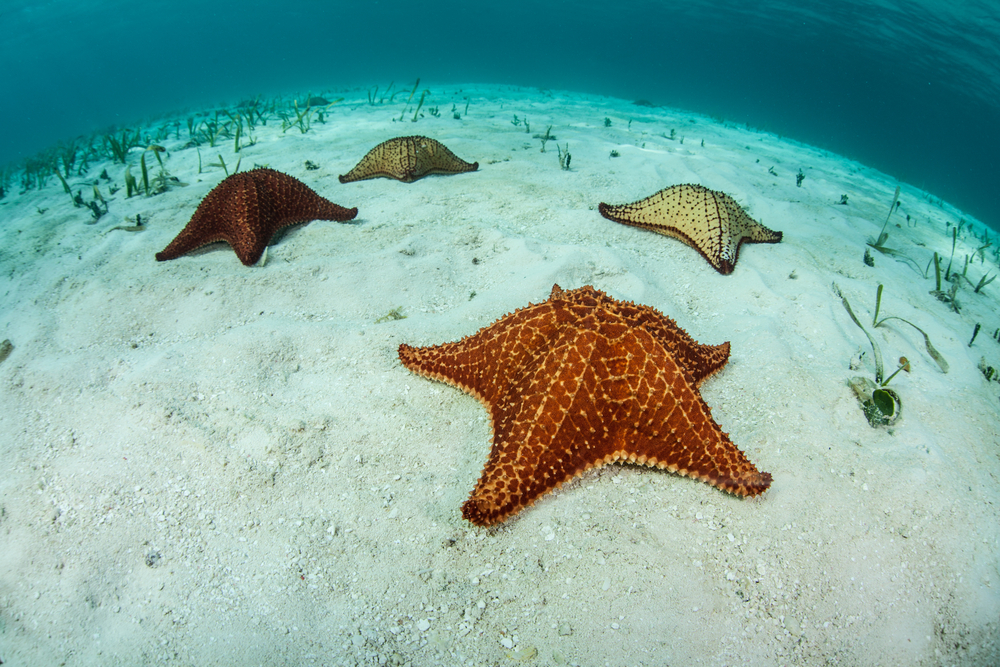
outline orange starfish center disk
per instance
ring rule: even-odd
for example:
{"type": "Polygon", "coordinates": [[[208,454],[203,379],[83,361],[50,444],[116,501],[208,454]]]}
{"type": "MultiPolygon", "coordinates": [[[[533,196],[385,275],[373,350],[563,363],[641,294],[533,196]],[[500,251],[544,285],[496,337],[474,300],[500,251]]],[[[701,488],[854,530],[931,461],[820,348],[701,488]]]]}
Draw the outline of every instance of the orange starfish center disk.
{"type": "Polygon", "coordinates": [[[730,344],[700,345],[670,319],[650,307],[617,301],[589,286],[566,292],[555,285],[549,301],[519,309],[462,341],[418,348],[402,344],[398,352],[403,365],[417,373],[455,386],[477,397],[489,410],[493,426],[493,443],[485,469],[463,509],[463,517],[483,527],[500,522],[587,469],[618,461],[628,461],[662,468],[701,480],[738,496],[754,496],[769,488],[771,475],[759,472],[714,421],[698,390],[699,384],[726,364],[730,344]]]}

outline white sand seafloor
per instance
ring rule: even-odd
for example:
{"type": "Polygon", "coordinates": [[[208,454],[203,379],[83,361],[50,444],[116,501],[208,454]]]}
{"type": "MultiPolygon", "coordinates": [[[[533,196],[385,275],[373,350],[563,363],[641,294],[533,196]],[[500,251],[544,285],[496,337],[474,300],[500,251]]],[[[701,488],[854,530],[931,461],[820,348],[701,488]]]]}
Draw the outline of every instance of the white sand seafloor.
{"type": "MultiPolygon", "coordinates": [[[[241,169],[263,164],[295,176],[332,201],[361,211],[351,223],[316,221],[292,228],[270,247],[264,266],[244,267],[225,243],[167,262],[153,261],[225,174],[209,162],[236,163],[232,138],[198,152],[187,147],[186,115],[163,144],[168,172],[188,184],[155,196],[109,197],[109,213],[93,225],[89,210],[74,207],[58,182],[0,199],[0,337],[15,345],[0,371],[0,658],[4,665],[77,664],[278,665],[993,665],[1000,661],[1000,386],[979,371],[980,360],[1000,368],[998,281],[977,294],[963,281],[957,313],[928,293],[936,284],[904,262],[875,252],[875,267],[862,263],[866,237],[879,235],[898,183],[889,176],[828,152],[704,116],[592,96],[492,86],[431,87],[421,118],[411,123],[417,99],[369,106],[365,90],[325,91],[340,102],[305,135],[273,119],[253,132],[256,144],[243,149],[241,169]],[[486,411],[472,396],[409,372],[397,359],[398,344],[427,345],[460,339],[519,307],[546,300],[555,282],[567,290],[585,285],[661,310],[702,343],[732,342],[731,362],[701,388],[715,419],[774,485],[759,499],[743,500],[691,479],[641,466],[612,465],[584,474],[493,530],[471,526],[459,512],[487,460],[492,432],[486,411]],[[633,202],[672,184],[691,182],[729,193],[764,225],[785,233],[780,245],[744,245],[733,275],[721,276],[695,251],[676,240],[602,219],[596,204],[633,202]],[[341,185],[337,179],[382,140],[411,133],[437,138],[480,171],[403,183],[384,179],[341,185]],[[890,383],[904,400],[903,419],[892,429],[870,427],[846,381],[854,375],[875,376],[870,346],[833,291],[835,282],[881,346],[889,372],[904,355],[913,366],[890,383]],[[877,284],[885,284],[880,315],[900,316],[924,329],[951,367],[942,374],[916,330],[896,320],[871,329],[877,284]],[[111,230],[138,213],[149,223],[146,232],[111,230]],[[570,171],[560,169],[557,143],[572,154],[570,171]],[[549,125],[554,136],[543,152],[538,138],[549,125]],[[859,350],[867,351],[857,371],[848,366],[859,350]]],[[[949,259],[952,226],[966,219],[955,253],[957,267],[982,244],[968,232],[971,218],[904,182],[886,245],[907,252],[923,269],[935,251],[949,259]]],[[[88,200],[102,168],[121,187],[125,167],[105,161],[68,180],[88,200]]],[[[991,247],[966,270],[972,282],[998,269],[991,247]]]]}

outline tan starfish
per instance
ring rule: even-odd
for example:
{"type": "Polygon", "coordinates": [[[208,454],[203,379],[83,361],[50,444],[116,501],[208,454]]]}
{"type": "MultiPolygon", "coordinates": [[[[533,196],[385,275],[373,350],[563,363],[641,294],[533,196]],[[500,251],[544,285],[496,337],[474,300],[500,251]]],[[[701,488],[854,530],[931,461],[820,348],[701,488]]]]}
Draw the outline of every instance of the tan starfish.
{"type": "Polygon", "coordinates": [[[617,461],[639,463],[699,479],[738,496],[755,496],[768,489],[772,475],[759,472],[712,419],[711,411],[699,395],[698,386],[727,363],[730,343],[715,346],[699,344],[673,321],[651,307],[615,300],[589,286],[566,292],[555,285],[548,301],[515,311],[473,335],[456,342],[426,347],[399,346],[399,358],[406,367],[421,375],[453,385],[479,399],[489,411],[493,427],[493,443],[485,469],[463,510],[464,518],[482,527],[500,522],[586,470],[617,461]]]}
{"type": "Polygon", "coordinates": [[[628,225],[640,227],[679,239],[699,251],[718,272],[725,275],[733,272],[742,243],[776,243],[782,240],[782,232],[771,230],[752,219],[729,195],[698,185],[685,184],[671,186],[637,202],[616,206],[599,203],[599,211],[605,218],[628,225]]]}
{"type": "Polygon", "coordinates": [[[381,177],[393,178],[408,183],[419,179],[429,174],[452,174],[478,170],[478,162],[469,163],[459,158],[445,146],[436,140],[421,136],[409,136],[391,139],[380,144],[367,153],[357,165],[345,175],[339,176],[340,183],[344,183],[381,177]]]}

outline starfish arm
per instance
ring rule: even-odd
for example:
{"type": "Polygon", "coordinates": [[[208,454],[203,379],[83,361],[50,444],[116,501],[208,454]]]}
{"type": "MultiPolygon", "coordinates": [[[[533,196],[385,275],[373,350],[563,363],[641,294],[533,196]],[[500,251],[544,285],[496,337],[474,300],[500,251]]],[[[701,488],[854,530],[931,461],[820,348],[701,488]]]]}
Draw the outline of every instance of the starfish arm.
{"type": "Polygon", "coordinates": [[[478,163],[469,163],[463,160],[441,143],[425,137],[414,137],[414,158],[411,170],[416,179],[431,174],[452,174],[478,170],[478,163]]]}
{"type": "Polygon", "coordinates": [[[635,334],[610,350],[597,348],[595,357],[614,360],[614,349],[628,350],[627,358],[617,362],[618,375],[607,373],[601,390],[604,404],[617,407],[613,414],[601,414],[604,420],[615,424],[616,428],[610,432],[604,462],[620,460],[655,466],[698,479],[740,496],[752,496],[764,492],[770,483],[770,475],[757,470],[711,417],[711,411],[682,367],[652,341],[635,334]]]}
{"type": "Polygon", "coordinates": [[[619,306],[622,317],[633,327],[642,327],[670,352],[674,359],[683,370],[688,373],[695,384],[699,385],[706,379],[725,366],[729,358],[730,346],[728,342],[717,345],[709,345],[698,343],[683,329],[678,326],[672,319],[649,307],[638,307],[631,303],[626,303],[619,306]]]}
{"type": "MultiPolygon", "coordinates": [[[[493,415],[494,441],[481,477],[462,509],[464,518],[478,525],[487,526],[500,522],[535,502],[542,496],[595,465],[602,465],[602,446],[607,437],[607,427],[603,425],[599,405],[591,399],[587,386],[596,382],[593,370],[584,365],[585,349],[561,345],[549,351],[537,366],[509,391],[509,396],[499,401],[493,415]]],[[[594,340],[582,343],[593,349],[594,340]]]]}
{"type": "Polygon", "coordinates": [[[755,220],[731,197],[724,193],[716,193],[720,199],[724,201],[724,205],[728,212],[734,232],[731,236],[738,238],[740,242],[755,243],[779,243],[783,237],[783,232],[771,230],[755,220]]]}
{"type": "MultiPolygon", "coordinates": [[[[628,406],[616,432],[607,461],[621,460],[655,466],[698,479],[739,496],[755,496],[767,489],[771,480],[769,473],[760,473],[713,420],[710,410],[684,368],[664,349],[636,334],[631,339],[631,347],[644,353],[633,352],[631,359],[642,360],[640,364],[631,363],[621,376],[628,390],[618,390],[627,398],[628,406]]],[[[600,355],[608,357],[613,353],[606,350],[597,350],[600,355]]]]}
{"type": "Polygon", "coordinates": [[[565,301],[582,314],[597,309],[607,311],[622,319],[630,327],[640,327],[646,330],[662,345],[667,349],[681,367],[690,375],[693,382],[698,385],[723,367],[728,361],[730,347],[728,342],[718,345],[700,344],[674,321],[657,310],[647,306],[639,306],[631,302],[619,302],[588,285],[568,293],[560,289],[553,292],[553,298],[565,301]]]}
{"type": "Polygon", "coordinates": [[[558,325],[555,309],[540,304],[517,310],[476,333],[459,341],[426,347],[412,347],[402,343],[399,348],[399,357],[404,366],[417,373],[454,386],[473,395],[489,407],[499,400],[519,377],[518,370],[529,364],[531,358],[546,342],[558,325]]]}
{"type": "Polygon", "coordinates": [[[338,176],[339,181],[343,184],[365,180],[373,179],[382,176],[389,177],[393,177],[391,174],[374,172],[375,171],[365,172],[361,171],[361,165],[360,164],[347,173],[338,176]]]}
{"type": "Polygon", "coordinates": [[[156,261],[165,261],[177,258],[201,247],[215,242],[228,241],[222,232],[208,233],[198,233],[188,232],[185,230],[161,251],[155,254],[156,261]]]}
{"type": "Polygon", "coordinates": [[[384,177],[402,180],[405,175],[405,167],[399,162],[404,150],[399,139],[393,139],[381,143],[372,149],[361,159],[357,165],[346,174],[339,176],[340,183],[345,183],[384,177]]]}
{"type": "Polygon", "coordinates": [[[262,219],[269,222],[264,227],[272,233],[281,227],[316,220],[326,220],[344,222],[355,219],[358,211],[357,207],[347,208],[339,205],[321,196],[304,183],[286,175],[272,170],[256,170],[248,173],[255,176],[254,180],[258,188],[262,219]]]}
{"type": "Polygon", "coordinates": [[[199,205],[189,222],[173,241],[154,257],[158,262],[173,259],[213,242],[226,241],[240,255],[236,240],[238,221],[248,219],[257,213],[256,189],[249,178],[234,178],[225,180],[208,193],[199,205]]]}
{"type": "MultiPolygon", "coordinates": [[[[772,478],[770,473],[759,471],[711,417],[711,412],[700,396],[694,394],[680,399],[674,408],[651,434],[648,429],[638,429],[628,438],[629,442],[617,453],[617,459],[665,469],[678,474],[694,478],[740,497],[752,497],[764,492],[770,485],[772,478]]],[[[685,394],[684,389],[676,389],[674,394],[685,394]]]]}

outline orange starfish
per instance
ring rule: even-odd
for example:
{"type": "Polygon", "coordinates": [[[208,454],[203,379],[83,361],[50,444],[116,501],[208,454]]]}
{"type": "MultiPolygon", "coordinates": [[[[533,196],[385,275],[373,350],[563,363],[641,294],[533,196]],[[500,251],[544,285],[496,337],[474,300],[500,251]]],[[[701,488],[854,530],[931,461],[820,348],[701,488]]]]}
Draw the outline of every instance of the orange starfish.
{"type": "Polygon", "coordinates": [[[325,199],[303,183],[293,177],[271,169],[261,168],[234,174],[226,178],[203,199],[188,224],[164,250],[156,254],[156,261],[170,260],[213,242],[224,241],[230,244],[242,263],[247,266],[255,264],[260,258],[275,232],[286,226],[313,220],[349,221],[357,215],[358,208],[347,209],[325,199]]]}
{"type": "Polygon", "coordinates": [[[494,441],[484,471],[462,511],[465,518],[478,526],[494,525],[535,502],[541,496],[591,468],[618,461],[638,463],[692,477],[739,496],[757,496],[770,486],[771,474],[759,472],[714,421],[698,390],[701,382],[726,365],[730,344],[700,345],[670,319],[651,307],[618,301],[589,286],[566,292],[555,285],[548,301],[515,311],[476,333],[457,342],[418,348],[400,344],[399,357],[405,366],[416,373],[455,386],[480,400],[491,414],[494,441]]]}

